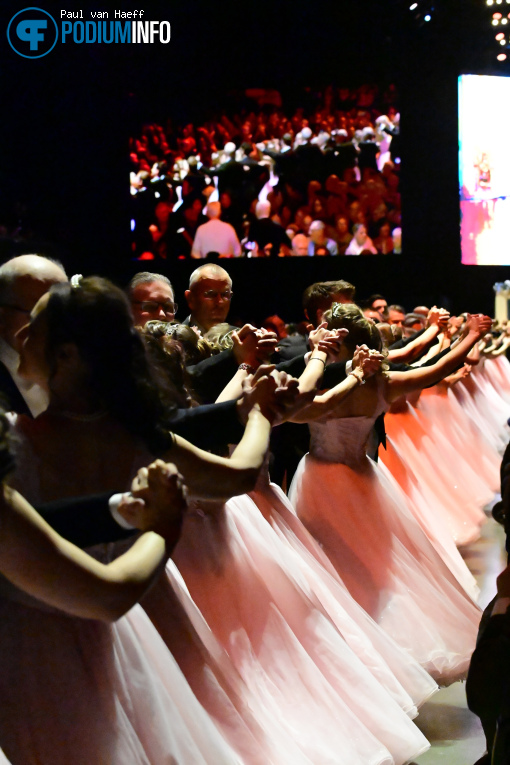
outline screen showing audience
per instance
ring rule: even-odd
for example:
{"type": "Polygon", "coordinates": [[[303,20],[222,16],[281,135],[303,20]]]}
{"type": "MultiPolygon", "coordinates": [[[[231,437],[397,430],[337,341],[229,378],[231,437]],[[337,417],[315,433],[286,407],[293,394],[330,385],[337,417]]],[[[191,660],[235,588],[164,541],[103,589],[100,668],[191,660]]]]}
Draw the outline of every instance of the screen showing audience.
{"type": "Polygon", "coordinates": [[[228,110],[221,110],[182,125],[167,119],[141,125],[130,139],[131,226],[132,256],[140,260],[185,260],[189,259],[366,256],[401,254],[402,250],[400,179],[400,118],[396,88],[367,85],[352,89],[330,86],[311,92],[295,93],[292,99],[276,90],[248,90],[237,93],[228,110]]]}
{"type": "Polygon", "coordinates": [[[510,154],[508,147],[507,127],[510,117],[510,77],[497,76],[464,75],[459,78],[459,168],[462,263],[468,265],[510,265],[510,154]]]}

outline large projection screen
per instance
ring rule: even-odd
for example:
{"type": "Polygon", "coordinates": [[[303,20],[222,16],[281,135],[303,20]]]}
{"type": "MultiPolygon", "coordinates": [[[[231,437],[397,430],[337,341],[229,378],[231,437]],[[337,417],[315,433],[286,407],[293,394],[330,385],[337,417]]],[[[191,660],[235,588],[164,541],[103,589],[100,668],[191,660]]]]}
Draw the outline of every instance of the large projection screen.
{"type": "Polygon", "coordinates": [[[461,75],[459,81],[459,169],[462,263],[468,265],[510,265],[510,141],[509,137],[510,117],[510,77],[475,75],[461,75]]]}

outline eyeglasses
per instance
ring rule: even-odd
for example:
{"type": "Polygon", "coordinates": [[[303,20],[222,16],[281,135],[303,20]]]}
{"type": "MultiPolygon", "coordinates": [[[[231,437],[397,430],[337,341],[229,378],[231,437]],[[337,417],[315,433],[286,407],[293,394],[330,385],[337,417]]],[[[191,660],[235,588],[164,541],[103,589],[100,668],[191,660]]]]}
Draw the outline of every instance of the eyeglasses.
{"type": "Polygon", "coordinates": [[[161,310],[168,315],[173,315],[177,312],[178,308],[178,304],[173,302],[167,301],[163,302],[157,301],[130,301],[134,304],[142,306],[140,311],[150,313],[155,313],[161,310]]]}
{"type": "Polygon", "coordinates": [[[1,304],[0,307],[6,308],[17,311],[24,314],[29,315],[31,314],[31,310],[23,308],[19,306],[8,304],[1,304]]]}
{"type": "Polygon", "coordinates": [[[202,295],[203,298],[209,300],[213,300],[219,297],[223,300],[231,300],[233,293],[231,290],[226,290],[222,292],[215,290],[206,290],[202,295]]]}

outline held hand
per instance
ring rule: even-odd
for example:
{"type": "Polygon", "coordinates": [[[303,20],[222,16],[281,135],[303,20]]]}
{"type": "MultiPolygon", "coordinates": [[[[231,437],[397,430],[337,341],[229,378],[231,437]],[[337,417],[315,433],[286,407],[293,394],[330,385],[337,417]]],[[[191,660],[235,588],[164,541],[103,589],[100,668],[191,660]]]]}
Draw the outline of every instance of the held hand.
{"type": "Polygon", "coordinates": [[[270,399],[277,387],[277,381],[270,375],[274,369],[274,365],[260,365],[255,373],[247,377],[242,384],[242,395],[237,404],[237,411],[240,421],[245,425],[251,409],[257,406],[263,411],[269,404],[270,399]]]}
{"type": "Polygon", "coordinates": [[[276,333],[263,328],[259,329],[249,324],[245,324],[240,330],[232,333],[233,347],[234,356],[238,364],[246,363],[255,369],[262,363],[266,363],[273,353],[277,345],[277,338],[276,333]]]}
{"type": "Polygon", "coordinates": [[[367,358],[362,360],[362,370],[364,378],[367,379],[375,374],[380,371],[384,358],[383,354],[373,350],[371,350],[367,358]]]}
{"type": "Polygon", "coordinates": [[[348,330],[343,328],[331,330],[320,341],[318,345],[318,350],[327,353],[329,358],[332,360],[336,359],[336,358],[339,353],[344,341],[348,334],[348,330]]]}
{"type": "Polygon", "coordinates": [[[298,380],[284,372],[273,371],[272,375],[277,382],[277,387],[275,391],[273,410],[273,418],[272,423],[274,426],[280,424],[286,420],[291,418],[311,403],[315,394],[314,390],[304,393],[300,392],[298,380]]]}
{"type": "Polygon", "coordinates": [[[492,323],[492,321],[490,317],[479,314],[468,314],[465,324],[464,332],[466,336],[470,333],[480,338],[490,330],[492,323]]]}
{"type": "Polygon", "coordinates": [[[313,325],[309,324],[307,327],[307,331],[309,332],[309,342],[310,348],[312,352],[317,348],[319,343],[323,338],[327,336],[328,332],[327,326],[327,322],[322,322],[317,328],[313,328],[313,325]]]}
{"type": "Polygon", "coordinates": [[[368,358],[370,353],[370,349],[365,345],[360,345],[362,346],[357,346],[352,359],[352,369],[361,368],[364,360],[368,358]]]}
{"type": "Polygon", "coordinates": [[[447,324],[450,317],[450,313],[445,309],[434,306],[430,310],[427,319],[427,327],[435,325],[439,326],[441,328],[445,328],[447,324]]]}
{"type": "Polygon", "coordinates": [[[132,496],[126,495],[119,505],[118,510],[124,519],[132,525],[143,531],[153,530],[165,538],[174,540],[180,528],[187,501],[186,490],[182,477],[173,464],[157,460],[147,467],[141,468],[132,482],[132,496]]]}
{"type": "Polygon", "coordinates": [[[234,356],[238,364],[245,363],[255,368],[259,365],[256,358],[257,338],[257,330],[255,326],[246,323],[242,328],[232,333],[233,349],[234,356]]]}
{"type": "Polygon", "coordinates": [[[255,354],[256,358],[259,363],[269,363],[271,357],[275,351],[278,344],[278,338],[275,332],[262,328],[261,328],[256,331],[257,344],[256,345],[255,354]]]}

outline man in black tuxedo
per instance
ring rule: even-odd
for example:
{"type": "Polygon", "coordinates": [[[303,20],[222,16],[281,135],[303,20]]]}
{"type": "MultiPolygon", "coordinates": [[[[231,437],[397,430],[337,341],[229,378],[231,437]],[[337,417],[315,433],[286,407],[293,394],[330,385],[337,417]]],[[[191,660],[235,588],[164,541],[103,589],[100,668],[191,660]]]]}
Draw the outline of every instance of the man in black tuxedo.
{"type": "Polygon", "coordinates": [[[47,408],[47,396],[38,385],[29,384],[17,374],[19,360],[17,332],[28,323],[31,311],[42,295],[46,293],[52,284],[67,281],[67,277],[61,264],[35,254],[17,256],[0,266],[0,394],[3,398],[4,407],[8,410],[31,416],[36,416],[47,408]]]}

